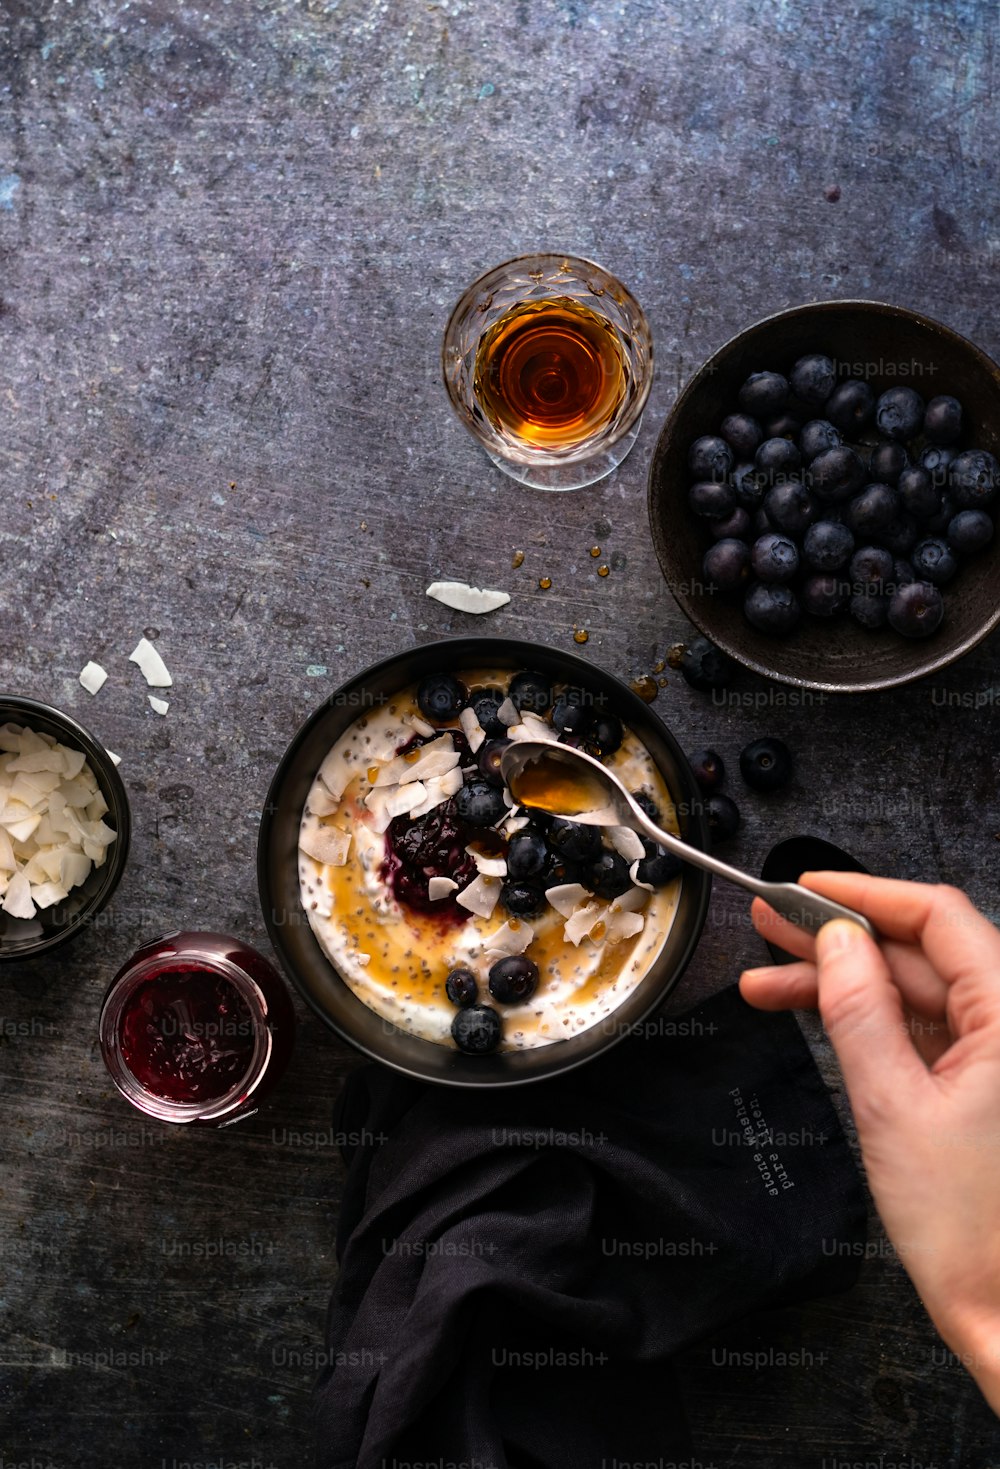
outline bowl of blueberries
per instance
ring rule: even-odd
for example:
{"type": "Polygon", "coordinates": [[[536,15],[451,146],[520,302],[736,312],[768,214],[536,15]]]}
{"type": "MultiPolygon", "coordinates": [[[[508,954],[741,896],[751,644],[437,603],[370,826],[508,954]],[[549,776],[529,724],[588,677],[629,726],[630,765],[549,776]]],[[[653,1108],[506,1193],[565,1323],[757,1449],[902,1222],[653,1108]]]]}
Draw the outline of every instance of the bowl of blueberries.
{"type": "Polygon", "coordinates": [[[995,521],[1000,502],[1000,368],[979,348],[947,327],[908,309],[871,301],[833,301],[804,305],[769,317],[737,335],[707,361],[682,392],[659,436],[650,470],[648,507],[654,546],[669,588],[688,617],[715,645],[754,671],[791,685],[833,692],[859,692],[898,686],[939,670],[971,650],[1000,622],[995,521]]]}

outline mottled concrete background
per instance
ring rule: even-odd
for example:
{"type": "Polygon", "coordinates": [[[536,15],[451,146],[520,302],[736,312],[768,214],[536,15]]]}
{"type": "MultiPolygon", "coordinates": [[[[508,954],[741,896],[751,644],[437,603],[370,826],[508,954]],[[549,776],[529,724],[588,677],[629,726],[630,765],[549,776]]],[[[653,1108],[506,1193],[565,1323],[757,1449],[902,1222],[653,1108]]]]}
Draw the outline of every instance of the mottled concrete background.
{"type": "MultiPolygon", "coordinates": [[[[3,1463],[98,1466],[248,1460],[289,1469],[308,1460],[307,1404],[333,1272],[332,1237],[341,1175],[326,1128],[349,1056],[309,1018],[291,1073],[269,1110],[234,1132],[194,1137],[141,1129],[110,1088],[95,1047],[95,1017],[104,985],[141,936],[181,924],[229,929],[264,945],[252,874],[257,818],[274,765],[300,720],[347,675],[410,643],[485,626],[422,596],[439,575],[507,588],[513,599],[485,628],[567,647],[582,626],[594,661],[628,678],[645,673],[687,629],[655,566],[645,524],[644,477],[657,429],[679,387],[712,348],[764,312],[815,297],[861,294],[922,308],[998,354],[997,19],[989,3],[860,3],[841,13],[795,0],[372,3],[368,0],[0,1],[0,552],[3,568],[2,686],[66,707],[121,753],[136,824],[132,859],[107,925],[49,962],[0,973],[6,1169],[3,1186],[3,1463]],[[438,343],[450,303],[481,267],[546,245],[592,255],[619,272],[649,310],[659,369],[639,444],[614,481],[559,499],[518,488],[491,467],[451,415],[439,380],[438,343]],[[145,629],[175,676],[167,718],[154,715],[128,654],[145,629]],[[111,673],[95,699],[76,680],[91,657],[111,673]],[[587,549],[597,541],[613,571],[601,581],[587,549]]],[[[795,788],[769,806],[748,795],[735,858],[756,865],[777,836],[814,829],[854,849],[877,869],[961,882],[997,917],[996,708],[945,708],[946,695],[989,692],[999,643],[995,638],[937,682],[882,697],[776,706],[762,681],[740,679],[741,707],[719,708],[672,677],[656,706],[688,748],[710,740],[730,759],[752,735],[781,729],[800,757],[795,788]]],[[[695,1352],[684,1367],[703,1464],[803,1468],[835,1455],[987,1469],[996,1427],[958,1367],[946,1364],[896,1260],[872,1260],[851,1297],[734,1329],[723,1346],[808,1351],[800,1368],[720,1369],[695,1352]]],[[[703,945],[676,1004],[724,983],[761,950],[735,892],[719,889],[703,945]]]]}

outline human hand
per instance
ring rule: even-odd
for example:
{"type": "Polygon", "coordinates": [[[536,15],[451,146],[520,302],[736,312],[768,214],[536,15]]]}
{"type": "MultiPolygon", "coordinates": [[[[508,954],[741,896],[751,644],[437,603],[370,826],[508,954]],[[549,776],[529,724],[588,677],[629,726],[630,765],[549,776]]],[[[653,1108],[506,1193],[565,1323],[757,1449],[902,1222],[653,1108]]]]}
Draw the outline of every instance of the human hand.
{"type": "Polygon", "coordinates": [[[969,1368],[994,1410],[1000,1414],[1000,933],[958,889],[826,871],[802,875],[801,884],[864,913],[881,936],[878,946],[857,925],[843,919],[827,923],[815,937],[781,918],[757,898],[751,912],[758,931],[801,961],[745,971],[740,981],[743,998],[760,1009],[818,1008],[839,1060],[853,1109],[871,1190],[887,1232],[943,1339],[969,1368]]]}

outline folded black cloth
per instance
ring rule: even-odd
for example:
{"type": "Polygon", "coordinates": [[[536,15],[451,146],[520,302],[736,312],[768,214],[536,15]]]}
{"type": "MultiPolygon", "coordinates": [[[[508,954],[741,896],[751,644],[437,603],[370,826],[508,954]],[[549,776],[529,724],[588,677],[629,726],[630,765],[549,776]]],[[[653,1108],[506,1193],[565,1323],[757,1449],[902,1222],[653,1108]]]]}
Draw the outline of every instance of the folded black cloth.
{"type": "Polygon", "coordinates": [[[315,1393],[318,1464],[327,1469],[608,1469],[615,1464],[682,1461],[692,1450],[670,1363],[672,1354],[748,1312],[845,1289],[854,1281],[865,1235],[864,1190],[831,1103],[794,1018],[752,1010],[732,987],[682,1016],[656,1018],[600,1059],[550,1082],[481,1094],[425,1086],[374,1066],[352,1076],[339,1108],[336,1129],[354,1139],[338,1238],[341,1271],[328,1319],[326,1364],[315,1393]]]}

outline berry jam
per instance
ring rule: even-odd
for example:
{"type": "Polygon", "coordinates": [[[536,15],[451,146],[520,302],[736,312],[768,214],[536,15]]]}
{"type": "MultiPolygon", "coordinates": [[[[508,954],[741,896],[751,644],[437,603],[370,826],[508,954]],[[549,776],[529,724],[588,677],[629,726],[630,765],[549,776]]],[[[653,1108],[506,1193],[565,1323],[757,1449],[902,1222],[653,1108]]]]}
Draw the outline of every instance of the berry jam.
{"type": "Polygon", "coordinates": [[[421,817],[414,819],[404,816],[394,818],[386,834],[386,855],[381,865],[380,875],[400,904],[422,913],[435,916],[449,926],[465,922],[469,912],[456,903],[453,896],[432,902],[428,895],[428,881],[434,876],[446,877],[457,883],[459,891],[475,878],[477,871],[475,862],[465,849],[476,834],[457,817],[453,802],[449,800],[421,817]]]}
{"type": "Polygon", "coordinates": [[[168,971],[139,985],[128,1000],[119,1023],[121,1053],[127,1067],[141,1086],[159,1097],[182,1103],[209,1101],[224,1097],[247,1073],[255,1050],[255,1028],[250,1010],[230,981],[212,970],[168,971]]]}

